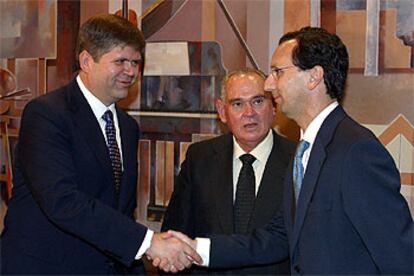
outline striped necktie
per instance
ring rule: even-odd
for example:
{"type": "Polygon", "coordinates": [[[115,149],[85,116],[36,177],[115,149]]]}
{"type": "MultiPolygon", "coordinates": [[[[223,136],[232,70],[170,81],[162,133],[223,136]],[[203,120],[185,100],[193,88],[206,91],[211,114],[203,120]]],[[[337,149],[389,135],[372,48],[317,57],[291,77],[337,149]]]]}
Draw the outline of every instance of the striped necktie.
{"type": "Polygon", "coordinates": [[[112,167],[115,184],[115,190],[117,197],[119,194],[122,174],[122,168],[120,152],[118,146],[116,139],[116,131],[113,119],[113,115],[111,111],[107,110],[101,118],[106,122],[105,129],[106,136],[107,140],[107,144],[112,167]]]}

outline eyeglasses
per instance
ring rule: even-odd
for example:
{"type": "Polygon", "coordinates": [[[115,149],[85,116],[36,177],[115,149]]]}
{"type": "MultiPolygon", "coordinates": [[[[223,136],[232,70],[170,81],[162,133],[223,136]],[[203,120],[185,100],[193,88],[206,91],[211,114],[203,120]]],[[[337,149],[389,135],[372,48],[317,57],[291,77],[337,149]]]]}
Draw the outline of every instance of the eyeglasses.
{"type": "Polygon", "coordinates": [[[271,70],[271,75],[272,75],[274,79],[276,79],[280,77],[280,73],[291,68],[297,67],[294,65],[290,65],[292,66],[288,66],[279,68],[275,67],[271,67],[270,72],[271,70]]]}

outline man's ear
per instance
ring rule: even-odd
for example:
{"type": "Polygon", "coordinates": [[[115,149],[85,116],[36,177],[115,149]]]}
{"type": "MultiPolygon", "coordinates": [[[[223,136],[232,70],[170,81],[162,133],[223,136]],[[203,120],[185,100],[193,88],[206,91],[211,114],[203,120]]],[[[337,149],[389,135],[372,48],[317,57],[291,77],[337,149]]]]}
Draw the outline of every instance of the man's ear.
{"type": "Polygon", "coordinates": [[[309,70],[308,89],[311,90],[315,89],[324,79],[324,71],[322,67],[318,65],[317,65],[310,69],[309,70]]]}
{"type": "Polygon", "coordinates": [[[94,61],[92,56],[85,50],[83,50],[79,55],[79,65],[82,71],[86,72],[90,72],[92,70],[91,66],[93,61],[94,61]]]}
{"type": "Polygon", "coordinates": [[[220,98],[218,99],[217,99],[215,103],[218,114],[220,119],[222,123],[227,123],[227,121],[225,109],[224,105],[225,105],[224,101],[220,98]]]}

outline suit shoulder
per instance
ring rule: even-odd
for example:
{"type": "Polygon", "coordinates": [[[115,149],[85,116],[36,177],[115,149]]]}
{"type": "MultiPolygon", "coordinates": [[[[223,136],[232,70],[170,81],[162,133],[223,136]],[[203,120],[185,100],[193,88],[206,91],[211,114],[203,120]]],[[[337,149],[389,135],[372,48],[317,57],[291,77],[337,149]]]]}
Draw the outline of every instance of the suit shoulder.
{"type": "Polygon", "coordinates": [[[365,127],[360,124],[350,117],[346,117],[337,127],[336,136],[338,138],[342,137],[342,138],[347,140],[351,143],[355,142],[357,140],[366,139],[370,140],[371,139],[377,139],[375,135],[372,131],[365,127]]]}
{"type": "Polygon", "coordinates": [[[205,140],[198,142],[193,143],[189,146],[188,151],[189,153],[193,154],[197,154],[201,153],[205,154],[214,153],[219,151],[228,149],[229,146],[232,146],[232,137],[229,133],[224,135],[220,135],[220,136],[205,140]]]}
{"type": "Polygon", "coordinates": [[[33,110],[36,110],[40,112],[47,113],[51,116],[51,113],[56,113],[60,112],[64,110],[68,107],[66,94],[67,92],[67,85],[62,87],[35,98],[29,101],[29,103],[25,106],[24,111],[29,112],[33,110]]]}
{"type": "Polygon", "coordinates": [[[295,142],[274,132],[274,136],[275,146],[277,146],[279,150],[280,150],[288,155],[294,154],[296,148],[297,142],[295,142]]]}

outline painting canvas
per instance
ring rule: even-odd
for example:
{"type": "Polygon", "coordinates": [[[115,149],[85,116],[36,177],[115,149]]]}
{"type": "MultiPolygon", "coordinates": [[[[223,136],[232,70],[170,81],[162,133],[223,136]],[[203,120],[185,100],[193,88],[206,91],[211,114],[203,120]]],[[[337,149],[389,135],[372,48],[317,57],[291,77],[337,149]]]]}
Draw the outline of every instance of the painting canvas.
{"type": "Polygon", "coordinates": [[[57,25],[56,20],[57,16],[57,0],[51,0],[26,1],[4,0],[0,0],[0,7],[1,12],[0,23],[0,58],[56,58],[56,31],[57,25]]]}

